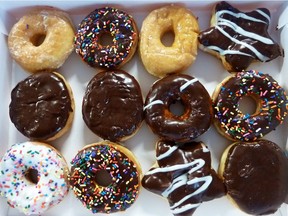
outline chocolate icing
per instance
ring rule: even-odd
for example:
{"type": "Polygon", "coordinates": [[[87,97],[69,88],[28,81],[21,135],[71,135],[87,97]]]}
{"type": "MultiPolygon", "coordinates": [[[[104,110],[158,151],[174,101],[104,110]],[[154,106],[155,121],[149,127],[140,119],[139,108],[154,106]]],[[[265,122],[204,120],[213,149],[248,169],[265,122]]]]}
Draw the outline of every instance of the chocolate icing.
{"type": "Polygon", "coordinates": [[[70,114],[72,111],[71,97],[63,79],[54,73],[48,72],[39,72],[29,76],[29,77],[18,83],[11,93],[11,102],[9,108],[10,119],[18,130],[25,136],[34,140],[45,140],[54,136],[65,127],[70,114]]]}
{"type": "Polygon", "coordinates": [[[154,83],[146,98],[144,110],[145,116],[145,120],[155,134],[164,139],[177,142],[186,142],[194,139],[205,132],[210,127],[212,115],[212,103],[209,94],[202,84],[197,79],[185,74],[180,74],[176,75],[170,75],[154,83]],[[183,114],[179,116],[172,113],[169,109],[170,105],[178,101],[180,101],[183,105],[185,110],[183,114]],[[181,92],[180,87],[185,87],[181,92]]]}
{"type": "Polygon", "coordinates": [[[215,25],[200,33],[198,39],[201,45],[203,45],[205,49],[220,52],[221,55],[225,55],[225,60],[231,65],[232,69],[231,71],[240,71],[245,70],[254,59],[264,62],[272,60],[278,56],[282,55],[282,51],[278,44],[270,37],[267,31],[270,21],[270,13],[268,9],[264,8],[260,8],[250,12],[244,13],[233,7],[229,4],[225,2],[221,2],[216,5],[214,13],[216,21],[215,25]]]}
{"type": "Polygon", "coordinates": [[[288,161],[283,151],[273,142],[265,140],[259,140],[259,141],[247,143],[243,142],[235,143],[229,150],[225,164],[225,169],[223,175],[227,190],[228,195],[230,195],[239,207],[240,209],[249,214],[258,215],[267,214],[271,214],[275,212],[285,200],[285,198],[288,192],[288,161]]]}
{"type": "Polygon", "coordinates": [[[157,143],[156,151],[157,161],[157,168],[151,168],[145,175],[142,180],[143,187],[152,192],[163,196],[167,198],[169,202],[171,211],[175,215],[192,215],[198,206],[204,201],[208,201],[221,196],[225,195],[225,188],[223,182],[218,177],[215,171],[211,167],[211,161],[210,152],[204,144],[200,142],[193,142],[184,144],[177,146],[174,142],[164,141],[162,140],[157,143]],[[181,202],[183,199],[186,201],[181,202]],[[171,192],[166,192],[170,190],[171,192]]]}
{"type": "Polygon", "coordinates": [[[83,118],[86,124],[92,132],[104,139],[107,139],[113,141],[119,141],[124,138],[133,135],[139,127],[143,119],[143,100],[140,87],[136,79],[131,75],[121,70],[109,71],[101,72],[92,78],[87,87],[85,95],[83,99],[82,110],[83,118]]]}

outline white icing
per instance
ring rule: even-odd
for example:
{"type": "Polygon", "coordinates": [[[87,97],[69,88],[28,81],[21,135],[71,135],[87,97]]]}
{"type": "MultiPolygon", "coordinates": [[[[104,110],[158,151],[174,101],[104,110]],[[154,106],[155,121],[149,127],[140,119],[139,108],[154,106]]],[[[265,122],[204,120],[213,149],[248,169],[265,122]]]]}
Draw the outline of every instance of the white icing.
{"type": "Polygon", "coordinates": [[[237,50],[224,50],[219,47],[215,46],[207,46],[206,49],[209,49],[214,50],[218,52],[222,55],[235,54],[240,55],[251,56],[253,56],[247,53],[241,52],[237,50]]]}
{"type": "Polygon", "coordinates": [[[148,108],[154,105],[159,104],[164,104],[164,102],[160,100],[156,100],[154,101],[153,101],[145,106],[143,109],[144,111],[148,108]]]}
{"type": "Polygon", "coordinates": [[[46,145],[34,144],[31,142],[26,142],[13,145],[6,153],[0,162],[0,194],[6,197],[8,202],[13,206],[27,215],[34,214],[41,214],[46,211],[49,207],[58,203],[68,194],[68,186],[65,177],[67,174],[68,168],[64,159],[54,150],[46,145]],[[25,174],[29,168],[37,170],[40,177],[37,184],[32,183],[26,179],[25,174]]]}
{"type": "Polygon", "coordinates": [[[190,85],[198,81],[198,79],[196,78],[194,78],[188,81],[180,87],[180,92],[181,92],[190,85]]]}
{"type": "Polygon", "coordinates": [[[158,160],[164,159],[165,158],[169,156],[175,151],[178,149],[178,146],[174,146],[170,147],[169,145],[169,148],[166,152],[162,154],[155,158],[158,160]]]}
{"type": "Polygon", "coordinates": [[[270,16],[261,10],[257,9],[256,12],[257,12],[267,19],[269,22],[270,24],[271,20],[270,16]]]}

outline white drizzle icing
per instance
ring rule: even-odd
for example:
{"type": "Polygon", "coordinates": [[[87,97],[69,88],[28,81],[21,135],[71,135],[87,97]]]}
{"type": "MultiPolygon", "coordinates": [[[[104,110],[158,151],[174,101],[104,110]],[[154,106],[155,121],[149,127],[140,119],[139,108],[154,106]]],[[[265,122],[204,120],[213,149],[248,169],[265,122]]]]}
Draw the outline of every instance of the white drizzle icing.
{"type": "Polygon", "coordinates": [[[194,78],[188,81],[180,87],[180,92],[181,92],[190,85],[198,81],[198,79],[196,78],[194,78]]]}
{"type": "Polygon", "coordinates": [[[144,107],[143,109],[144,111],[148,108],[154,105],[159,104],[164,104],[164,102],[160,100],[157,100],[153,101],[145,106],[144,107]]]}
{"type": "Polygon", "coordinates": [[[254,10],[257,12],[267,19],[270,24],[271,20],[270,16],[261,10],[260,9],[256,9],[258,10],[254,10]]]}
{"type": "MultiPolygon", "coordinates": [[[[180,200],[172,205],[170,208],[173,214],[178,214],[199,206],[201,203],[191,204],[187,204],[179,207],[182,203],[194,196],[206,190],[207,190],[213,179],[211,175],[207,176],[200,177],[196,177],[190,180],[188,179],[188,175],[193,173],[200,169],[205,165],[205,161],[200,158],[185,164],[178,164],[166,167],[158,167],[154,169],[147,172],[146,175],[152,175],[156,173],[171,172],[178,170],[186,169],[191,167],[188,172],[181,175],[174,179],[171,184],[162,194],[162,196],[167,198],[173,191],[177,190],[180,186],[198,184],[201,182],[204,182],[199,188],[192,193],[185,196],[180,200]]],[[[167,151],[161,154],[157,157],[157,161],[168,157],[180,147],[177,146],[171,146],[167,151]]],[[[202,144],[203,152],[209,152],[208,148],[202,144]]]]}

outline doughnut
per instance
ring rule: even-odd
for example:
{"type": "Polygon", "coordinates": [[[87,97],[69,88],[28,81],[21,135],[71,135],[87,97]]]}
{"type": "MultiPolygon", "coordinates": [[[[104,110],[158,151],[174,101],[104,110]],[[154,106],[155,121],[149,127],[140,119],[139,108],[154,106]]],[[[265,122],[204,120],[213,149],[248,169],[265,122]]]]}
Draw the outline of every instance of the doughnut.
{"type": "Polygon", "coordinates": [[[269,36],[268,30],[271,19],[269,10],[265,8],[259,8],[250,12],[243,13],[226,2],[222,1],[223,2],[217,3],[212,13],[211,23],[211,27],[201,32],[198,37],[199,44],[199,48],[220,58],[225,69],[230,72],[241,71],[246,70],[252,62],[256,61],[267,62],[272,60],[282,55],[282,50],[278,44],[269,36]]]}
{"type": "Polygon", "coordinates": [[[45,70],[46,71],[52,71],[61,67],[73,50],[74,27],[67,13],[64,12],[57,9],[47,8],[45,9],[35,10],[24,16],[12,27],[8,37],[8,48],[13,59],[24,69],[32,73],[45,70]]]}
{"type": "Polygon", "coordinates": [[[183,142],[191,141],[202,134],[209,129],[212,121],[212,101],[209,94],[203,85],[198,80],[198,79],[185,74],[173,74],[156,81],[152,86],[146,97],[144,109],[144,117],[146,122],[153,132],[159,136],[159,137],[168,141],[183,142]],[[173,113],[170,108],[174,103],[181,103],[184,109],[182,114],[173,113]]]}
{"type": "Polygon", "coordinates": [[[84,121],[90,130],[97,135],[103,138],[112,141],[122,141],[126,140],[134,135],[140,127],[143,119],[143,99],[140,87],[137,81],[133,76],[122,70],[113,69],[113,70],[100,72],[94,76],[88,85],[83,99],[82,108],[82,112],[84,121]]]}
{"type": "Polygon", "coordinates": [[[194,62],[197,55],[198,42],[197,40],[199,29],[197,18],[193,15],[191,11],[181,6],[170,5],[154,10],[144,19],[140,33],[139,51],[144,66],[149,73],[157,77],[161,78],[168,74],[181,72],[190,66],[194,62]],[[169,32],[174,33],[174,40],[171,46],[165,46],[161,41],[162,37],[169,32]]]}
{"type": "Polygon", "coordinates": [[[141,169],[140,165],[135,158],[132,152],[131,152],[126,148],[110,141],[104,141],[88,145],[78,152],[78,153],[71,162],[71,171],[69,179],[71,187],[76,196],[83,204],[86,207],[94,213],[110,213],[124,211],[134,203],[138,196],[141,183],[141,169]]]}
{"type": "Polygon", "coordinates": [[[89,66],[97,68],[120,68],[132,58],[136,50],[138,42],[138,30],[135,22],[132,16],[121,10],[109,7],[103,7],[95,10],[83,19],[79,25],[75,37],[74,44],[76,52],[89,66]],[[111,37],[111,41],[106,41],[107,45],[103,39],[111,37]]]}
{"type": "Polygon", "coordinates": [[[156,155],[157,163],[146,173],[142,179],[142,186],[146,189],[168,199],[170,206],[171,213],[175,215],[192,215],[197,208],[204,201],[208,201],[225,195],[226,190],[223,183],[211,167],[211,158],[209,149],[201,142],[194,142],[177,145],[174,142],[161,140],[156,144],[156,155]]]}
{"type": "Polygon", "coordinates": [[[231,140],[248,141],[253,141],[264,136],[266,134],[275,129],[278,125],[283,123],[284,119],[287,114],[287,98],[285,90],[269,75],[253,70],[243,72],[239,72],[224,79],[216,88],[212,96],[214,107],[214,122],[217,129],[222,135],[231,140]],[[239,108],[239,103],[242,98],[247,96],[252,98],[256,103],[256,109],[253,114],[243,113],[239,108]]]}
{"type": "Polygon", "coordinates": [[[256,215],[273,214],[285,200],[286,196],[288,193],[288,162],[284,152],[273,142],[266,140],[260,140],[253,142],[236,142],[231,145],[224,151],[219,168],[219,174],[223,179],[227,189],[227,196],[236,206],[246,213],[256,215]]]}
{"type": "Polygon", "coordinates": [[[15,208],[27,215],[40,215],[53,206],[54,206],[62,201],[68,193],[69,188],[68,183],[68,167],[66,162],[62,155],[57,150],[45,143],[39,142],[34,142],[26,141],[28,142],[19,143],[12,145],[10,149],[6,152],[0,162],[0,194],[6,198],[10,207],[15,208]]]}
{"type": "Polygon", "coordinates": [[[66,81],[63,76],[56,72],[46,72],[38,72],[31,75],[17,84],[13,89],[11,93],[11,101],[9,107],[9,114],[12,122],[20,133],[32,140],[36,140],[49,141],[54,140],[62,136],[71,127],[74,115],[74,101],[72,91],[69,85],[66,81]]]}

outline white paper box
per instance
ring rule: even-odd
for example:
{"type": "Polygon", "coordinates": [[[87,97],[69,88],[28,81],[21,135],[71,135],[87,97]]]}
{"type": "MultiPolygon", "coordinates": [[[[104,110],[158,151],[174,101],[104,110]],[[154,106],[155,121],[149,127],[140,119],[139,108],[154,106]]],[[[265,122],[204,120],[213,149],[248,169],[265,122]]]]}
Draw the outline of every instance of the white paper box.
{"type": "MultiPolygon", "coordinates": [[[[87,15],[94,9],[108,5],[103,1],[94,2],[88,1],[4,1],[0,1],[0,40],[1,54],[0,63],[1,67],[0,78],[0,96],[1,100],[0,115],[0,135],[1,139],[0,146],[0,157],[14,143],[28,140],[18,132],[10,121],[8,111],[11,89],[19,82],[29,75],[10,58],[7,48],[7,34],[12,26],[19,18],[36,5],[47,5],[57,7],[68,12],[76,26],[87,15]]],[[[82,119],[81,109],[82,99],[86,87],[91,78],[96,74],[95,70],[89,67],[81,61],[80,57],[73,53],[59,70],[64,75],[71,86],[74,94],[76,106],[75,117],[71,130],[61,138],[51,144],[61,151],[69,163],[78,151],[87,144],[101,140],[89,130],[82,119]]],[[[197,77],[204,85],[211,94],[218,83],[230,74],[225,71],[219,60],[212,56],[199,50],[195,64],[189,67],[184,73],[197,77]]],[[[124,143],[137,157],[145,174],[155,161],[155,144],[158,139],[147,127],[144,121],[142,127],[136,135],[124,143]]],[[[230,3],[241,10],[252,10],[258,7],[268,7],[272,15],[270,30],[274,39],[279,42],[283,42],[283,46],[288,54],[288,26],[283,27],[280,41],[280,31],[276,32],[279,16],[283,11],[287,16],[286,1],[269,2],[253,1],[231,1],[230,3]]],[[[135,204],[124,213],[116,213],[112,215],[143,216],[170,215],[168,201],[142,188],[138,199],[135,204]]],[[[113,6],[126,11],[134,17],[140,30],[143,18],[152,10],[167,5],[167,1],[150,1],[110,1],[109,6],[113,6]]],[[[195,216],[240,216],[247,215],[235,207],[224,197],[202,204],[195,212],[195,216]]],[[[249,68],[269,73],[287,89],[288,85],[288,58],[287,53],[285,58],[280,57],[268,63],[253,63],[249,68]]],[[[44,216],[67,216],[92,215],[74,196],[71,191],[63,202],[47,211],[44,216]]],[[[196,139],[205,142],[211,151],[214,169],[217,169],[222,152],[231,142],[219,135],[212,125],[210,130],[196,139]]],[[[122,68],[136,77],[140,84],[144,99],[152,84],[156,79],[145,71],[137,53],[131,61],[122,68]]],[[[198,17],[201,30],[205,29],[209,26],[211,9],[215,3],[211,1],[172,1],[187,7],[198,17]]],[[[286,120],[283,125],[279,126],[276,130],[264,137],[278,144],[284,149],[287,139],[288,129],[286,120]]],[[[22,215],[17,210],[9,208],[4,198],[0,198],[0,216],[15,216],[22,215]]],[[[288,215],[286,205],[284,204],[274,215],[281,216],[288,215]]]]}

